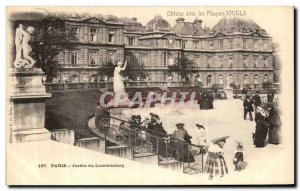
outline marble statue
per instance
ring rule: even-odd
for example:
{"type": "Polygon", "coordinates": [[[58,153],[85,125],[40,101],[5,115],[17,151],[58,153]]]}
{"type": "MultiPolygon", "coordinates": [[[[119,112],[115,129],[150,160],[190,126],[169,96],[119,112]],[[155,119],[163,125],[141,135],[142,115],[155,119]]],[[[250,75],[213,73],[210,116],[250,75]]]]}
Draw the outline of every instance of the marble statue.
{"type": "Polygon", "coordinates": [[[118,62],[117,65],[114,70],[114,77],[113,86],[113,90],[116,96],[117,93],[118,94],[124,94],[125,92],[125,88],[122,75],[119,73],[124,70],[125,70],[127,65],[127,61],[126,61],[124,66],[122,68],[122,62],[118,62]]]}
{"type": "Polygon", "coordinates": [[[17,68],[32,68],[34,65],[36,61],[31,57],[32,49],[30,45],[30,41],[32,40],[32,35],[34,31],[34,27],[30,26],[25,30],[24,31],[23,27],[21,23],[16,30],[15,42],[16,50],[16,58],[14,62],[14,67],[17,68]]]}

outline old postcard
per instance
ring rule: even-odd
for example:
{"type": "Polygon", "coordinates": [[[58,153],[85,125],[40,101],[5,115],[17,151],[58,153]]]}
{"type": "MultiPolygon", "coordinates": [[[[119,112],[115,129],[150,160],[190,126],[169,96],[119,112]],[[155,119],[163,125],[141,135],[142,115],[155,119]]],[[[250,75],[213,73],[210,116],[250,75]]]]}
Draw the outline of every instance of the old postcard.
{"type": "Polygon", "coordinates": [[[291,185],[295,183],[294,139],[294,7],[7,7],[7,75],[6,184],[11,185],[226,185],[291,185]]]}

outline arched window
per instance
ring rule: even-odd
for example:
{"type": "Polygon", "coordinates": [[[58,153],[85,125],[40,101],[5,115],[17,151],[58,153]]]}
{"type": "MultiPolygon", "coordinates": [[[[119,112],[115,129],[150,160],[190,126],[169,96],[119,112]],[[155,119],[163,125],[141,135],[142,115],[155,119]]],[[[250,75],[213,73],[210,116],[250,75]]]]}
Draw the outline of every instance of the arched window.
{"type": "Polygon", "coordinates": [[[259,78],[257,74],[255,74],[254,77],[253,81],[255,82],[252,82],[256,85],[259,84],[259,78]]]}
{"type": "Polygon", "coordinates": [[[98,80],[98,75],[92,75],[90,78],[90,82],[97,82],[98,80]]]}
{"type": "Polygon", "coordinates": [[[223,86],[224,82],[223,75],[220,74],[219,77],[219,84],[222,84],[223,86]]]}
{"type": "Polygon", "coordinates": [[[246,74],[244,75],[243,84],[248,84],[248,75],[246,74]]]}
{"type": "Polygon", "coordinates": [[[264,77],[264,83],[268,82],[269,81],[269,77],[268,74],[265,74],[264,77]]]}
{"type": "Polygon", "coordinates": [[[212,77],[213,76],[209,75],[207,77],[207,85],[211,85],[212,83],[212,77]]]}
{"type": "Polygon", "coordinates": [[[233,79],[233,75],[231,73],[229,76],[229,83],[232,84],[234,83],[233,79]]]}
{"type": "Polygon", "coordinates": [[[75,74],[70,77],[70,81],[71,83],[75,83],[79,82],[79,80],[78,75],[75,74]]]}

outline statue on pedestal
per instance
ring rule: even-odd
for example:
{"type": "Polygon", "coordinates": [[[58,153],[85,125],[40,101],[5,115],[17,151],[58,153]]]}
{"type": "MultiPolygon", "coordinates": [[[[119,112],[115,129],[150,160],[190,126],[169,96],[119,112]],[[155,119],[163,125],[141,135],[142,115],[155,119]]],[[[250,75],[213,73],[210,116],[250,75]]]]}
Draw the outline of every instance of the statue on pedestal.
{"type": "Polygon", "coordinates": [[[32,40],[32,35],[34,31],[34,27],[30,26],[25,30],[23,28],[22,24],[19,24],[18,28],[16,30],[15,42],[16,50],[16,58],[14,62],[14,67],[17,68],[32,68],[36,62],[31,56],[32,49],[30,45],[30,41],[32,40]]]}
{"type": "Polygon", "coordinates": [[[117,65],[114,70],[114,77],[113,86],[113,90],[116,96],[118,94],[124,95],[125,93],[125,88],[122,75],[119,73],[124,70],[125,70],[127,65],[127,61],[126,61],[124,66],[122,68],[122,62],[118,62],[117,65]]]}

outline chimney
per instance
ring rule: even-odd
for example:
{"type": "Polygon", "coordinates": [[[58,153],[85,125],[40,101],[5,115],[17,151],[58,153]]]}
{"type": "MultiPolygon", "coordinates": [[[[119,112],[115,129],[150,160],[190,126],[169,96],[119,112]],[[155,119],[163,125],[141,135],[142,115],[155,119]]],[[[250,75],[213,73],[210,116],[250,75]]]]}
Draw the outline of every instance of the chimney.
{"type": "Polygon", "coordinates": [[[137,18],[136,17],[132,17],[131,19],[136,22],[137,22],[137,18]]]}
{"type": "Polygon", "coordinates": [[[176,23],[183,23],[185,19],[181,17],[180,17],[176,19],[176,23]]]}
{"type": "Polygon", "coordinates": [[[202,27],[202,23],[203,21],[201,19],[195,18],[194,22],[192,23],[197,24],[201,29],[202,27]]]}

